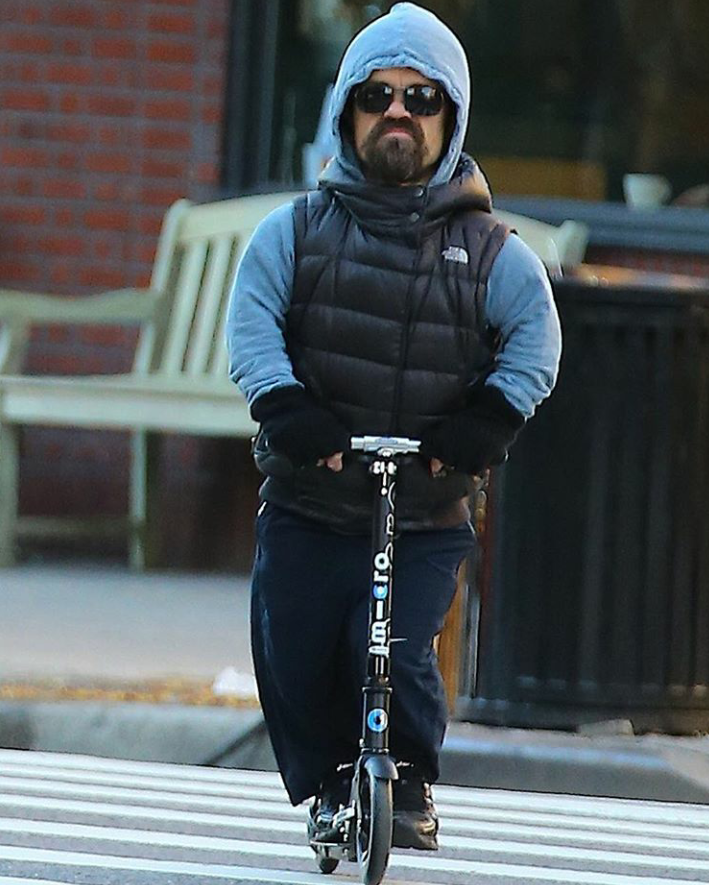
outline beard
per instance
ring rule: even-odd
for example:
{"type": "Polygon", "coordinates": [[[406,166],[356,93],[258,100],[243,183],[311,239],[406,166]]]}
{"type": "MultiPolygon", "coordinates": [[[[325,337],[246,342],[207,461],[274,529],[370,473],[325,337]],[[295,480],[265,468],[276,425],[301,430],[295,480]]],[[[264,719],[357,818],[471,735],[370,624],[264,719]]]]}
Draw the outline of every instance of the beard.
{"type": "Polygon", "coordinates": [[[382,120],[375,125],[367,136],[362,146],[362,160],[367,178],[385,185],[401,185],[421,179],[425,170],[424,159],[424,134],[413,120],[404,118],[398,121],[382,120]],[[393,135],[385,137],[387,133],[396,129],[402,129],[410,133],[411,137],[393,135]]]}

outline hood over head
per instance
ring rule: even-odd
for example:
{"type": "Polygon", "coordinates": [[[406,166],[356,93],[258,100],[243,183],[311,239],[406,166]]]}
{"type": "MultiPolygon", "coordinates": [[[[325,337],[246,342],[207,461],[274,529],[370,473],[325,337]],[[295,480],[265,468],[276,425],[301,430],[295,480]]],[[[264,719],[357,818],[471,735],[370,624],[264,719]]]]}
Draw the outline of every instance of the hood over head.
{"type": "Polygon", "coordinates": [[[330,104],[331,126],[336,145],[335,158],[327,168],[325,178],[361,182],[363,175],[353,146],[343,139],[340,127],[341,119],[349,94],[354,87],[368,79],[374,70],[401,67],[413,68],[424,76],[441,84],[455,106],[456,123],[447,148],[429,184],[438,185],[450,180],[459,162],[468,121],[471,85],[468,64],[464,49],[455,34],[434,14],[410,2],[395,3],[389,13],[376,19],[359,32],[350,43],[341,61],[330,104]]]}

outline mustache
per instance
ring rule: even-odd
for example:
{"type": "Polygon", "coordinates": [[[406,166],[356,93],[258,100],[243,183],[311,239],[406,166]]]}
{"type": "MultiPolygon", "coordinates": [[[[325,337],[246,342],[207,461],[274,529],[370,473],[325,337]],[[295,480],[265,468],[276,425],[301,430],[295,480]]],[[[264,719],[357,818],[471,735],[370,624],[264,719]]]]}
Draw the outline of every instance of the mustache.
{"type": "Polygon", "coordinates": [[[415,140],[417,144],[423,143],[423,134],[421,130],[414,121],[405,117],[395,120],[389,120],[383,119],[376,124],[370,134],[370,136],[373,141],[390,132],[398,129],[407,131],[415,140]]]}

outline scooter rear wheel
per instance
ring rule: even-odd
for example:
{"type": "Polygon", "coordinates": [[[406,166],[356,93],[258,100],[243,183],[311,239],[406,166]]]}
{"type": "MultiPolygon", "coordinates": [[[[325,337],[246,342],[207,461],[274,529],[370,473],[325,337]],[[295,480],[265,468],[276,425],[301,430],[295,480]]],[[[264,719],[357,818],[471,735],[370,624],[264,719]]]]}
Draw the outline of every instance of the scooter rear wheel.
{"type": "Polygon", "coordinates": [[[365,767],[361,773],[356,801],[357,807],[356,847],[358,860],[364,885],[379,885],[386,871],[391,846],[393,819],[393,804],[391,780],[377,776],[365,767]]]}
{"type": "Polygon", "coordinates": [[[338,867],[339,859],[323,855],[318,855],[318,864],[320,871],[324,874],[330,874],[338,867]]]}

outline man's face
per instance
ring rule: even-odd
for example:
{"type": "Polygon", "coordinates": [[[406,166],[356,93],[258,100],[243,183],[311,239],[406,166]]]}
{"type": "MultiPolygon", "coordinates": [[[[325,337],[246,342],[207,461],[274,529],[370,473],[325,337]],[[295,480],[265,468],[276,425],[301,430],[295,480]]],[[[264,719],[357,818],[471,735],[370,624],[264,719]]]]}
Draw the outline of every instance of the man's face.
{"type": "Polygon", "coordinates": [[[385,83],[395,90],[393,99],[387,108],[379,113],[369,113],[359,108],[357,100],[353,104],[353,132],[355,149],[367,178],[387,185],[422,184],[429,180],[444,148],[446,115],[451,112],[444,100],[440,112],[430,116],[412,114],[404,105],[403,90],[411,86],[420,85],[438,88],[438,84],[410,68],[392,68],[373,71],[366,84],[385,83]]]}

